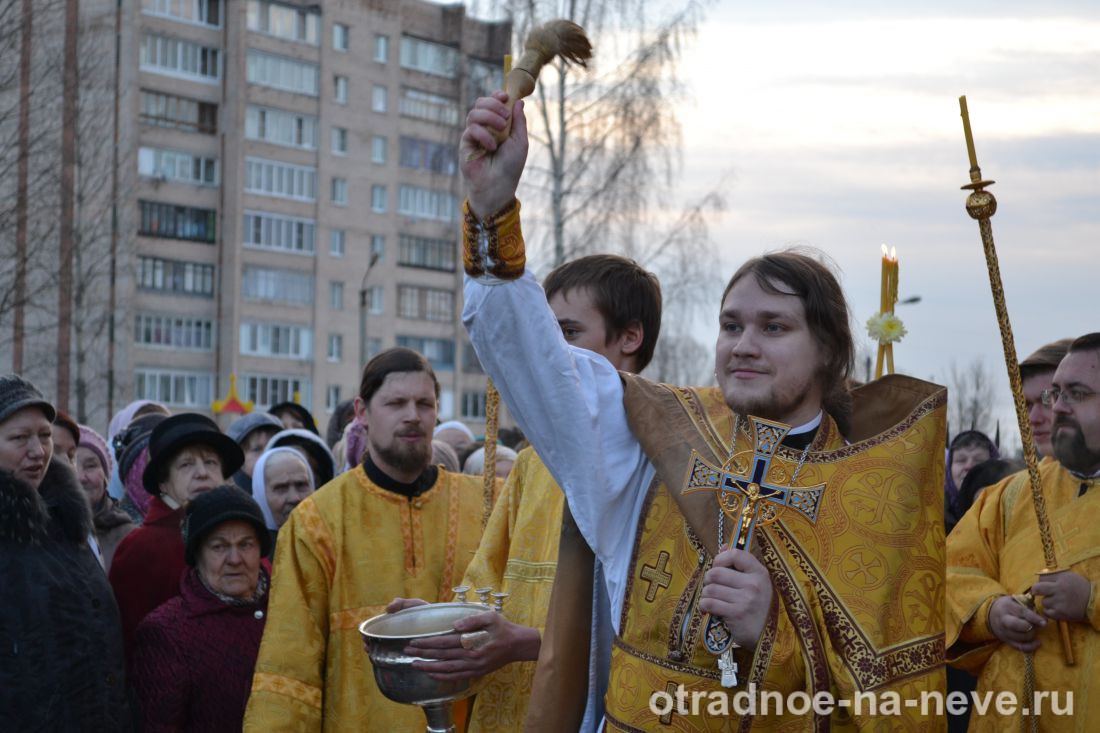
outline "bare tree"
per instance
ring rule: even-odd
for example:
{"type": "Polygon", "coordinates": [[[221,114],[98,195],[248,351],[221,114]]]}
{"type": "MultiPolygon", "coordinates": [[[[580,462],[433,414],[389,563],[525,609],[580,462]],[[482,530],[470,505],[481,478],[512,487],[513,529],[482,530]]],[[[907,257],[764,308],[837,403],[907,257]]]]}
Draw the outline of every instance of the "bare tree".
{"type": "Polygon", "coordinates": [[[80,16],[75,40],[80,93],[72,95],[71,125],[63,125],[62,102],[65,85],[64,52],[67,2],[48,0],[33,2],[32,48],[29,71],[22,67],[22,0],[0,0],[0,28],[9,42],[0,49],[0,59],[14,63],[0,63],[0,258],[17,266],[0,268],[0,352],[15,353],[18,345],[24,353],[23,364],[12,364],[55,399],[73,389],[68,408],[80,422],[105,422],[112,314],[108,297],[110,280],[112,204],[110,180],[113,150],[110,121],[113,116],[114,58],[102,49],[111,47],[113,15],[90,9],[80,16]],[[71,222],[66,231],[71,259],[66,265],[60,248],[63,201],[69,199],[71,222]],[[71,172],[61,165],[63,132],[70,133],[71,172]],[[21,145],[20,114],[30,117],[29,133],[21,145]],[[20,73],[30,71],[30,93],[20,91],[20,73]],[[25,168],[25,192],[20,191],[20,168],[25,168]],[[24,248],[12,233],[24,229],[24,248]],[[61,352],[69,353],[62,368],[61,352]]]}
{"type": "Polygon", "coordinates": [[[993,377],[985,361],[980,358],[975,358],[966,366],[960,368],[958,364],[953,362],[950,367],[948,378],[949,392],[949,426],[952,436],[964,430],[978,430],[991,435],[993,427],[992,412],[994,397],[993,377]]]}
{"type": "Polygon", "coordinates": [[[708,234],[708,220],[725,208],[724,179],[693,201],[677,200],[676,186],[681,173],[681,130],[676,108],[686,91],[677,71],[682,48],[694,35],[707,5],[699,0],[663,8],[650,0],[571,0],[567,3],[533,0],[507,0],[493,6],[512,19],[518,49],[532,27],[556,18],[568,18],[585,28],[597,53],[589,71],[576,69],[559,60],[544,69],[527,109],[532,146],[520,194],[525,203],[525,230],[529,237],[529,259],[537,269],[595,252],[614,252],[634,259],[661,278],[665,316],[653,371],[657,379],[696,383],[714,371],[709,357],[702,372],[697,370],[700,345],[689,328],[701,306],[717,309],[711,295],[723,282],[713,266],[717,254],[708,234]]]}

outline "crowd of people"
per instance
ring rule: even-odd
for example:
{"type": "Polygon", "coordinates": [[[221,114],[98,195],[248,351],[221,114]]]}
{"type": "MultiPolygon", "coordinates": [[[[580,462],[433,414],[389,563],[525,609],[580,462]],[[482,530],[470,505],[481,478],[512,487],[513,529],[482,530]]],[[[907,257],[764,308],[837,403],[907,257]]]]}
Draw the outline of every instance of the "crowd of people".
{"type": "MultiPolygon", "coordinates": [[[[750,259],[732,275],[720,301],[714,388],[659,385],[638,376],[652,358],[661,325],[661,284],[636,262],[610,254],[578,258],[555,269],[540,285],[526,269],[516,188],[525,163],[527,139],[522,109],[494,97],[477,100],[462,139],[462,171],[470,193],[463,215],[464,321],[479,359],[519,424],[496,448],[497,489],[487,496],[484,442],[463,422],[438,420],[440,384],[426,357],[403,347],[383,351],[364,365],[356,398],[336,408],[323,438],[309,410],[292,402],[238,418],[224,431],[209,417],[139,400],[113,416],[105,437],[59,412],[33,385],[17,375],[0,376],[0,578],[6,599],[0,615],[0,715],[12,730],[167,731],[418,731],[425,725],[419,709],[387,700],[376,685],[357,627],[368,617],[455,598],[461,587],[493,590],[506,604],[457,621],[452,632],[410,642],[415,668],[443,682],[484,678],[478,694],[458,709],[459,731],[649,731],[672,722],[682,731],[940,729],[944,721],[906,705],[887,719],[844,710],[656,709],[653,695],[758,689],[810,696],[892,692],[908,699],[946,690],[1079,690],[1074,729],[1100,729],[1090,663],[1100,646],[1094,487],[1100,475],[1100,333],[1052,342],[1019,363],[1038,463],[1031,473],[979,430],[947,436],[945,388],[898,374],[857,386],[849,307],[834,271],[811,253],[791,249],[750,259]],[[1046,495],[1049,529],[1040,528],[1030,501],[1036,475],[1046,495]],[[1054,532],[1061,568],[1043,568],[1045,532],[1054,532]],[[1057,623],[1068,623],[1067,642],[1086,664],[1067,665],[1057,623]]],[[[950,722],[974,730],[1005,730],[1005,717],[993,713],[950,722]]],[[[1047,717],[1035,729],[1060,730],[1047,717]]]]}
{"type": "MultiPolygon", "coordinates": [[[[5,599],[0,625],[4,662],[0,667],[0,714],[9,730],[108,731],[241,731],[266,624],[279,531],[303,502],[336,477],[374,468],[367,441],[369,419],[357,419],[352,400],[336,412],[323,439],[310,412],[298,404],[286,403],[239,417],[223,432],[211,418],[195,413],[173,413],[163,404],[137,400],[112,417],[106,436],[58,411],[33,384],[16,375],[0,376],[0,577],[5,599]]],[[[428,461],[464,478],[465,486],[482,485],[483,443],[464,423],[454,421],[436,426],[434,417],[416,429],[427,441],[428,461]],[[469,473],[459,473],[461,455],[469,473]]],[[[497,447],[499,483],[508,472],[516,453],[503,443],[497,447]]],[[[401,349],[396,355],[426,365],[421,356],[401,349]]],[[[501,437],[518,442],[523,435],[505,429],[501,437]]],[[[478,539],[471,529],[468,556],[478,539]]],[[[480,516],[471,505],[464,514],[480,516]]]]}

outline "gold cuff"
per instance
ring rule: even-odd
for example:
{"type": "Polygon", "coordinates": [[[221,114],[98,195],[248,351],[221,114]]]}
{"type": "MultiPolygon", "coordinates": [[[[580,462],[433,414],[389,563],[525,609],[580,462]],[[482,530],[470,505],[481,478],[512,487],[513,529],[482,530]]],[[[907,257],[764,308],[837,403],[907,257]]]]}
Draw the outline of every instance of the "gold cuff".
{"type": "Polygon", "coordinates": [[[516,200],[483,222],[477,219],[471,211],[468,199],[463,206],[464,226],[463,260],[465,272],[473,278],[489,274],[501,279],[510,280],[520,278],[525,268],[525,250],[520,221],[520,203],[516,200]]]}

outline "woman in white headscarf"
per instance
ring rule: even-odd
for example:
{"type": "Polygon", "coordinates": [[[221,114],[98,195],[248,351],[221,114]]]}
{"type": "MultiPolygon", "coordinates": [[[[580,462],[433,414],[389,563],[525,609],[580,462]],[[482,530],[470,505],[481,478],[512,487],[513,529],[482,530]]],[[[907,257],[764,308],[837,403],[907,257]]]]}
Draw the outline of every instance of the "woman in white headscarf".
{"type": "Polygon", "coordinates": [[[262,454],[255,464],[252,477],[252,495],[262,512],[272,540],[270,557],[274,558],[274,548],[278,530],[288,519],[292,510],[315,490],[313,473],[306,459],[298,449],[284,446],[269,449],[262,454]]]}

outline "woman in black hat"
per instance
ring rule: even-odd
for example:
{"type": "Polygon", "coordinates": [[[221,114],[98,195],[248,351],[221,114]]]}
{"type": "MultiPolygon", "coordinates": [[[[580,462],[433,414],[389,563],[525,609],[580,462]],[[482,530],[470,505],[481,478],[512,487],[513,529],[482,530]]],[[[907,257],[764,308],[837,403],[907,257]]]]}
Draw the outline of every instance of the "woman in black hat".
{"type": "Polygon", "coordinates": [[[180,593],[148,615],[136,631],[132,663],[132,684],[141,707],[143,730],[201,731],[205,733],[240,732],[266,617],[269,574],[261,558],[269,552],[270,540],[260,508],[253,499],[234,485],[223,485],[197,496],[188,506],[182,532],[188,569],[180,583],[180,593]]]}
{"type": "Polygon", "coordinates": [[[144,488],[153,496],[142,527],[127,535],[117,548],[109,576],[119,606],[128,657],[134,629],[149,612],[179,593],[180,578],[185,568],[183,545],[179,532],[185,505],[199,495],[225,482],[243,463],[243,454],[237,443],[221,432],[212,420],[196,413],[183,413],[166,418],[153,429],[149,441],[149,461],[142,475],[144,488]]]}

